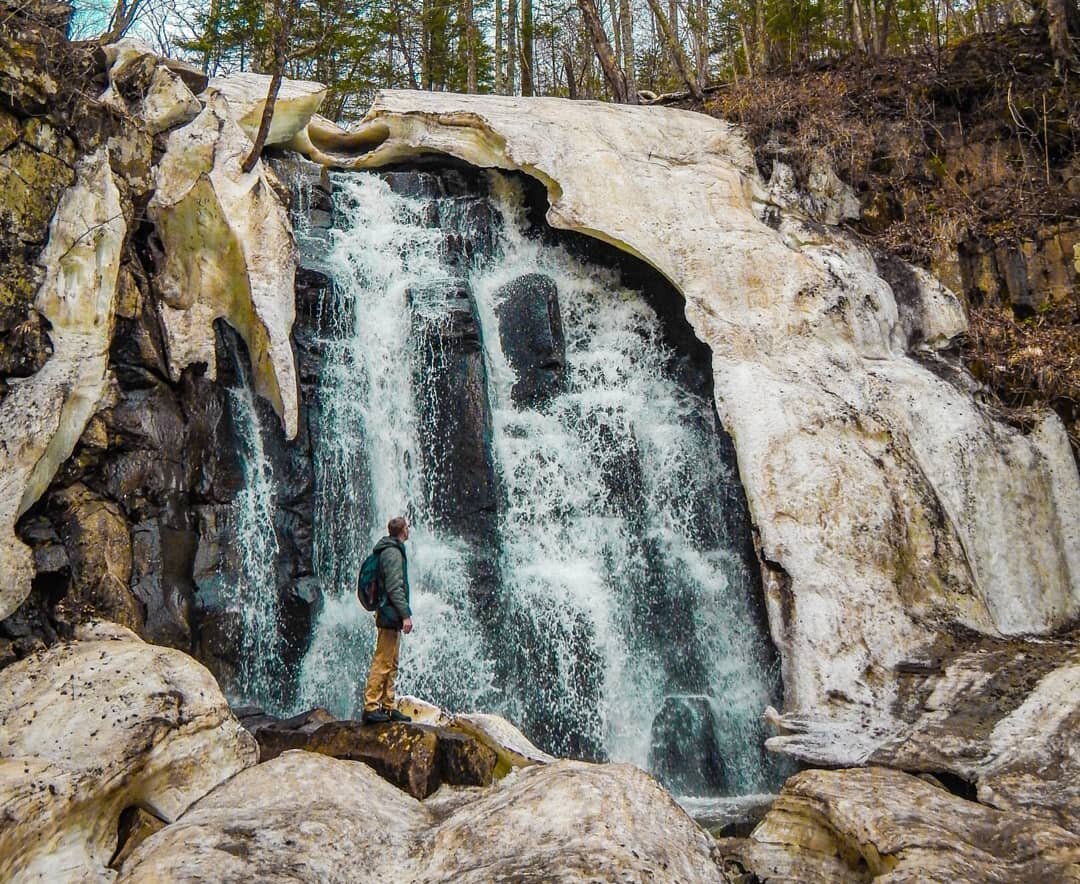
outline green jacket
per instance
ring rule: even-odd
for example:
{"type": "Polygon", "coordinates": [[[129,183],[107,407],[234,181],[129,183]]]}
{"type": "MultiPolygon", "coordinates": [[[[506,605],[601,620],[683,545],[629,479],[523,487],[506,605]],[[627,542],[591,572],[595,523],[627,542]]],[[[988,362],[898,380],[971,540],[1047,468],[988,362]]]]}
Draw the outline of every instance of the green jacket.
{"type": "Polygon", "coordinates": [[[382,590],[376,621],[379,628],[401,629],[404,619],[411,617],[410,598],[410,591],[407,570],[407,558],[404,543],[389,536],[385,536],[374,546],[374,552],[379,554],[379,577],[382,590]]]}

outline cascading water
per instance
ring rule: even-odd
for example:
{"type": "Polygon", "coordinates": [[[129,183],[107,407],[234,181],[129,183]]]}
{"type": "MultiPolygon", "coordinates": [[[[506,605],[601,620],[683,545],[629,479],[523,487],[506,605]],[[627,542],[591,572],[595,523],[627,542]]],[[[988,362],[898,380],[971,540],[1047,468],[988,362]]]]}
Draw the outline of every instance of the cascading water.
{"type": "Polygon", "coordinates": [[[243,483],[231,507],[232,530],[238,557],[237,582],[229,608],[239,621],[239,665],[233,690],[243,700],[257,699],[270,712],[283,712],[282,648],[281,644],[279,598],[276,590],[276,562],[278,547],[272,516],[276,500],[276,484],[271,463],[265,451],[247,362],[233,347],[233,367],[239,382],[228,390],[229,407],[238,444],[243,483]]]}
{"type": "Polygon", "coordinates": [[[632,761],[650,769],[682,795],[746,794],[775,786],[776,774],[762,750],[761,711],[778,692],[769,645],[754,607],[755,586],[745,509],[730,448],[707,397],[678,383],[661,322],[641,294],[624,287],[615,271],[587,264],[530,232],[517,183],[493,172],[484,187],[446,171],[334,175],[334,221],[318,267],[334,281],[319,309],[321,365],[313,416],[315,483],[313,559],[325,596],[299,676],[295,708],[324,705],[337,715],[358,715],[375,629],[353,595],[359,564],[392,515],[405,514],[414,526],[409,545],[416,629],[403,643],[399,688],[452,709],[500,711],[553,754],[632,761]]]}

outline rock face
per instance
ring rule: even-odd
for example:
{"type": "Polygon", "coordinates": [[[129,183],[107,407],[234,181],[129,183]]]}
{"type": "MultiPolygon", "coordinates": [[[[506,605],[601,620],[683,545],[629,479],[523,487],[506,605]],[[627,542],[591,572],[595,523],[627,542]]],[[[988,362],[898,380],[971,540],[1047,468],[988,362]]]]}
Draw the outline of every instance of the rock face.
{"type": "Polygon", "coordinates": [[[289,720],[265,722],[242,720],[259,742],[261,760],[268,761],[289,750],[298,749],[368,764],[385,779],[419,799],[426,798],[444,784],[455,786],[484,786],[492,783],[497,760],[496,752],[475,738],[447,728],[420,724],[398,724],[366,725],[358,721],[336,721],[323,710],[318,709],[289,720]]]}
{"type": "MultiPolygon", "coordinates": [[[[211,567],[212,550],[230,547],[230,503],[241,485],[227,391],[213,380],[227,323],[238,331],[252,357],[254,383],[280,415],[280,450],[298,428],[297,373],[290,336],[294,313],[294,244],[279,183],[259,162],[247,176],[237,168],[252,146],[237,120],[252,108],[227,103],[225,83],[210,91],[204,74],[128,40],[100,51],[66,43],[54,8],[32,2],[9,15],[0,27],[0,193],[4,263],[0,271],[0,441],[6,455],[0,477],[0,634],[4,663],[91,615],[120,621],[147,639],[194,651],[233,645],[229,631],[196,615],[212,605],[200,597],[199,567],[211,567]],[[134,223],[148,213],[155,224],[134,223]]],[[[322,88],[282,105],[286,137],[315,107],[322,88]]],[[[283,529],[283,548],[305,534],[302,506],[294,506],[283,529]]],[[[283,571],[284,592],[307,573],[302,549],[283,571]]]]}
{"type": "Polygon", "coordinates": [[[7,576],[0,590],[0,620],[12,613],[29,593],[32,572],[30,551],[13,535],[15,522],[45,490],[59,466],[69,455],[106,392],[108,353],[113,327],[120,258],[127,230],[118,190],[104,147],[79,163],[75,185],[64,192],[50,227],[49,242],[39,261],[47,269],[34,305],[49,323],[53,353],[43,367],[22,382],[0,402],[0,445],[7,454],[0,478],[0,570],[7,576]]]}
{"type": "Polygon", "coordinates": [[[721,842],[721,850],[762,881],[827,881],[842,882],[959,881],[1006,882],[1048,880],[1077,880],[1080,876],[1080,836],[1023,813],[998,811],[958,798],[941,787],[905,773],[879,768],[828,771],[808,771],[790,779],[774,805],[746,842],[721,842]]]}
{"type": "Polygon", "coordinates": [[[118,845],[118,823],[124,810],[137,806],[158,819],[171,823],[199,798],[258,759],[255,741],[235,720],[209,671],[181,652],[144,644],[129,631],[107,623],[81,629],[82,640],[59,644],[8,667],[0,675],[0,789],[6,824],[0,828],[0,876],[5,880],[111,880],[106,869],[118,845]]]}
{"type": "MultiPolygon", "coordinates": [[[[780,189],[762,185],[742,137],[722,122],[689,113],[537,99],[527,109],[514,99],[383,92],[360,130],[345,134],[317,121],[293,142],[315,159],[342,167],[371,168],[432,152],[446,154],[478,166],[522,170],[547,185],[551,225],[588,233],[643,259],[664,274],[686,296],[686,318],[712,350],[717,410],[734,443],[759,541],[772,634],[783,660],[787,723],[804,733],[772,740],[773,748],[831,764],[863,761],[922,719],[923,710],[901,703],[906,671],[941,647],[963,648],[963,635],[1049,634],[1075,622],[1080,609],[1080,480],[1059,419],[1045,414],[1027,433],[1004,424],[975,402],[972,384],[941,350],[966,327],[961,306],[952,294],[913,269],[902,287],[859,245],[807,219],[780,189]]],[[[938,768],[961,772],[970,762],[938,754],[938,768]]]]}
{"type": "Polygon", "coordinates": [[[699,882],[720,880],[719,870],[711,859],[709,839],[648,776],[628,765],[594,766],[569,761],[517,773],[490,790],[442,793],[422,804],[376,776],[366,765],[295,751],[243,772],[194,806],[181,820],[148,839],[124,865],[119,881],[261,880],[278,877],[286,867],[297,880],[339,881],[482,882],[530,879],[541,873],[545,881],[594,881],[659,880],[699,882]]]}
{"type": "Polygon", "coordinates": [[[196,362],[204,362],[212,379],[216,370],[213,320],[224,317],[246,342],[251,359],[255,389],[272,403],[284,421],[287,436],[294,437],[298,429],[297,378],[289,336],[295,315],[294,299],[295,249],[287,214],[260,162],[249,174],[240,170],[251,144],[230,114],[232,110],[222,96],[211,94],[203,111],[191,123],[171,134],[157,173],[156,188],[147,212],[157,227],[164,253],[155,283],[162,294],[161,313],[171,374],[175,382],[184,368],[196,362]]]}
{"type": "Polygon", "coordinates": [[[561,390],[565,382],[565,347],[556,286],[553,280],[540,274],[529,274],[509,282],[496,294],[501,302],[499,310],[499,330],[503,350],[519,378],[512,389],[512,397],[517,404],[532,406],[542,403],[561,390]]]}

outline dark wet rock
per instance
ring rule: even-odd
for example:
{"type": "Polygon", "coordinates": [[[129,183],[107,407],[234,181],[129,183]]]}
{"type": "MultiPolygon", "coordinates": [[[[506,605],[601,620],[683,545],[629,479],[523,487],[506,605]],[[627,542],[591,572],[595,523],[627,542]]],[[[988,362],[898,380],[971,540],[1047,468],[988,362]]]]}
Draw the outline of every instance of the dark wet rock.
{"type": "Polygon", "coordinates": [[[512,391],[513,402],[524,407],[537,407],[562,391],[565,385],[565,346],[556,285],[550,277],[535,273],[521,276],[502,287],[496,294],[498,301],[499,332],[503,351],[518,377],[512,391]]]}
{"type": "Polygon", "coordinates": [[[468,735],[439,728],[436,758],[437,775],[442,782],[457,786],[485,786],[492,782],[497,759],[495,751],[468,735]]]}
{"type": "Polygon", "coordinates": [[[668,696],[652,723],[649,767],[666,787],[677,794],[692,796],[726,794],[729,790],[729,781],[724,762],[718,750],[717,720],[708,696],[668,696]]]}
{"type": "Polygon", "coordinates": [[[456,268],[462,268],[494,255],[499,221],[498,212],[488,198],[471,196],[456,198],[431,207],[437,209],[430,226],[438,225],[445,233],[442,245],[442,257],[447,264],[456,268]]]}
{"type": "Polygon", "coordinates": [[[133,571],[131,581],[132,591],[145,606],[147,620],[142,635],[152,642],[188,650],[192,647],[191,614],[194,586],[191,576],[197,537],[192,528],[171,526],[159,519],[150,519],[135,525],[132,530],[133,571]]]}
{"type": "Polygon", "coordinates": [[[165,58],[158,60],[162,65],[178,76],[194,95],[199,95],[207,88],[209,79],[205,71],[200,67],[178,59],[165,58]]]}
{"type": "Polygon", "coordinates": [[[65,601],[68,612],[81,620],[85,609],[138,632],[143,628],[145,617],[144,610],[129,588],[132,570],[132,552],[128,525],[120,509],[115,503],[101,497],[82,484],[76,484],[53,494],[49,503],[56,509],[60,537],[67,552],[71,568],[71,585],[65,601]]]}
{"type": "MultiPolygon", "coordinates": [[[[53,351],[47,332],[47,322],[37,312],[30,312],[23,321],[10,328],[2,328],[4,311],[0,311],[0,376],[13,377],[27,377],[38,371],[45,363],[53,351]]],[[[18,315],[13,311],[7,311],[9,315],[18,315]]]]}
{"type": "Polygon", "coordinates": [[[117,850],[108,867],[119,870],[126,859],[148,838],[165,827],[166,822],[141,807],[133,806],[124,810],[120,815],[118,826],[117,850]]]}
{"type": "Polygon", "coordinates": [[[469,538],[489,539],[496,502],[496,484],[491,447],[491,419],[478,316],[471,292],[464,280],[450,279],[410,289],[408,295],[413,304],[413,367],[417,388],[422,391],[419,403],[419,440],[426,462],[433,516],[440,525],[460,531],[469,538]]]}
{"type": "Polygon", "coordinates": [[[443,181],[439,175],[433,172],[408,170],[410,171],[394,171],[377,173],[380,178],[385,181],[392,191],[402,196],[413,198],[433,199],[445,195],[445,190],[443,181]]]}
{"type": "Polygon", "coordinates": [[[259,743],[261,761],[267,761],[290,749],[301,749],[343,759],[365,762],[390,782],[417,798],[425,798],[444,783],[460,786],[488,785],[492,782],[497,758],[495,752],[472,737],[446,728],[412,724],[365,725],[357,721],[326,720],[329,715],[325,710],[316,709],[291,719],[267,721],[267,716],[255,715],[242,719],[241,723],[253,733],[259,743]]]}

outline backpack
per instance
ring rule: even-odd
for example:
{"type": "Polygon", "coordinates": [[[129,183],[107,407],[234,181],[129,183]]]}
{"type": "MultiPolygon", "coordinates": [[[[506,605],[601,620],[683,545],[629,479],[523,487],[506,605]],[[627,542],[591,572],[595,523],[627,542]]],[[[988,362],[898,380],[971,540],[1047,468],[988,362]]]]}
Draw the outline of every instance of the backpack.
{"type": "Polygon", "coordinates": [[[357,596],[365,610],[374,611],[379,607],[381,592],[381,587],[379,577],[379,553],[373,551],[365,558],[360,570],[357,587],[357,596]]]}

